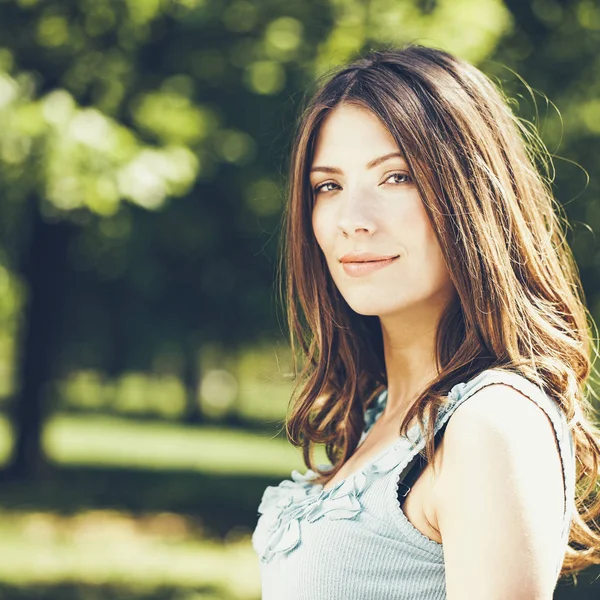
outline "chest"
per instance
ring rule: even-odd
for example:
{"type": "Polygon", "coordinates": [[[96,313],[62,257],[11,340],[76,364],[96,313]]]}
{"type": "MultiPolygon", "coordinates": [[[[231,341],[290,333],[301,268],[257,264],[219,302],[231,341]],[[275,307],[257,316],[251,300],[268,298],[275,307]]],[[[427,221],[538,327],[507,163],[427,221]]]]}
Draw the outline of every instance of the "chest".
{"type": "MultiPolygon", "coordinates": [[[[443,437],[436,449],[434,462],[435,466],[435,473],[431,464],[427,464],[417,476],[406,495],[398,499],[398,503],[408,522],[422,534],[432,540],[442,544],[442,538],[438,528],[435,495],[435,481],[439,477],[442,466],[443,442],[443,437]]],[[[386,427],[376,422],[367,437],[354,453],[342,466],[333,478],[326,484],[325,488],[330,489],[340,481],[350,476],[377,459],[378,455],[393,443],[397,437],[397,430],[386,427]]],[[[402,493],[406,490],[400,486],[402,493]]]]}
{"type": "Polygon", "coordinates": [[[442,550],[424,551],[405,531],[391,511],[377,511],[378,500],[386,490],[388,480],[382,479],[370,486],[360,498],[364,508],[352,518],[338,518],[332,508],[323,506],[326,516],[314,520],[310,517],[302,520],[300,526],[300,542],[288,553],[279,553],[268,562],[261,563],[261,577],[263,584],[262,600],[386,600],[413,600],[420,598],[431,600],[443,600],[445,577],[442,550]]]}

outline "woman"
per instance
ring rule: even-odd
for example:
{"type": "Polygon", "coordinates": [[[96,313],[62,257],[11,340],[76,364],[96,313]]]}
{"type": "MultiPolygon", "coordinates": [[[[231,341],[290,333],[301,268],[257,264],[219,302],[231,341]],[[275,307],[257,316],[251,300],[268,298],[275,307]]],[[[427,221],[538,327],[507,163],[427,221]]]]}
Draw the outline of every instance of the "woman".
{"type": "Polygon", "coordinates": [[[414,45],[369,54],[338,70],[324,82],[304,110],[293,148],[284,240],[289,322],[294,354],[299,342],[304,358],[286,428],[292,443],[302,447],[308,470],[265,490],[252,540],[260,559],[264,600],[550,599],[560,574],[574,573],[600,560],[600,533],[592,520],[600,514],[600,498],[591,504],[588,497],[598,479],[599,433],[591,421],[591,405],[585,397],[592,345],[580,281],[555,208],[543,153],[536,169],[536,153],[544,146],[511,112],[499,91],[479,70],[441,50],[414,45]],[[313,464],[312,448],[323,443],[332,466],[313,464]]]}

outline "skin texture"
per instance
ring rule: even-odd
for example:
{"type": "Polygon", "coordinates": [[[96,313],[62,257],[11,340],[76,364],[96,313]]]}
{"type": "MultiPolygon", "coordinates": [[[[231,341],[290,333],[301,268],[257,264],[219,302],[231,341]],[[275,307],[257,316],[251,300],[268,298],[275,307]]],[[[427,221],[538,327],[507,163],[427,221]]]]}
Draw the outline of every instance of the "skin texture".
{"type": "MultiPolygon", "coordinates": [[[[434,335],[439,316],[455,292],[436,236],[403,157],[393,157],[369,169],[368,162],[399,150],[393,138],[374,115],[365,109],[341,104],[330,113],[320,128],[312,167],[334,167],[341,172],[311,172],[310,179],[315,195],[312,223],[314,235],[327,263],[333,281],[351,308],[361,315],[377,315],[381,320],[388,385],[387,407],[357,452],[345,463],[328,487],[359,469],[394,440],[401,419],[422,388],[435,376],[434,335]],[[387,256],[400,255],[394,263],[361,278],[347,276],[338,259],[348,252],[369,252],[387,256]]],[[[550,600],[555,585],[554,570],[563,512],[562,472],[553,429],[545,413],[528,398],[508,385],[496,384],[483,388],[458,407],[450,420],[435,457],[436,475],[429,464],[408,494],[403,508],[408,520],[423,534],[444,544],[448,600],[475,598],[483,600],[550,600]]]]}
{"type": "Polygon", "coordinates": [[[331,112],[322,125],[317,140],[312,168],[327,166],[340,169],[342,173],[312,172],[310,178],[312,189],[319,187],[312,215],[313,232],[325,258],[334,282],[351,308],[359,314],[379,316],[383,332],[386,368],[388,375],[388,403],[381,418],[382,424],[399,421],[421,389],[435,377],[434,332],[441,313],[455,292],[435,233],[404,158],[394,157],[370,169],[366,167],[370,161],[399,150],[392,136],[374,115],[365,109],[350,105],[340,105],[331,112]],[[365,277],[354,278],[345,273],[339,260],[347,252],[369,252],[388,256],[400,255],[394,263],[365,277]]]}
{"type": "Polygon", "coordinates": [[[440,474],[433,491],[437,522],[443,542],[448,600],[479,598],[487,600],[551,600],[556,582],[554,572],[560,540],[564,502],[561,464],[552,424],[543,411],[519,392],[504,384],[494,384],[480,390],[458,407],[450,419],[444,436],[440,474]]]}

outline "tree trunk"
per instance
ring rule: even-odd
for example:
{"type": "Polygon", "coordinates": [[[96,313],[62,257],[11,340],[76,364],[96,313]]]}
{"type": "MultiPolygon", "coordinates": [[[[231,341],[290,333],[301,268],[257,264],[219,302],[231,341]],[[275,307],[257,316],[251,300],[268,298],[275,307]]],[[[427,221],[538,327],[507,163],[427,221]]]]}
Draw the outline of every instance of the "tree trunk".
{"type": "Polygon", "coordinates": [[[204,417],[198,399],[198,391],[201,373],[198,346],[189,338],[184,341],[184,352],[185,350],[183,379],[186,395],[186,406],[182,421],[188,424],[198,424],[204,422],[204,417]]]}
{"type": "Polygon", "coordinates": [[[40,214],[40,205],[38,199],[31,199],[31,216],[29,237],[25,246],[26,254],[23,258],[21,272],[27,291],[23,313],[20,350],[18,354],[16,369],[16,382],[17,390],[11,409],[15,443],[10,463],[5,474],[12,478],[32,479],[44,472],[48,465],[42,446],[42,434],[47,411],[44,401],[45,386],[51,381],[53,373],[53,359],[59,349],[57,345],[61,337],[62,310],[68,264],[67,255],[69,243],[76,226],[66,221],[50,223],[40,214]]]}

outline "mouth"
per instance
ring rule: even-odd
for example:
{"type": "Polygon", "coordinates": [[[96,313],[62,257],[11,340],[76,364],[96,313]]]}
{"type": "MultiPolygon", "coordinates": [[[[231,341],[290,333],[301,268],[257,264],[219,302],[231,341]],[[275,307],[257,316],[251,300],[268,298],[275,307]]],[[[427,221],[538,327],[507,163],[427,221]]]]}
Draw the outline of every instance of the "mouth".
{"type": "Polygon", "coordinates": [[[343,260],[339,261],[345,264],[358,264],[376,262],[383,262],[391,260],[393,260],[398,257],[396,256],[391,256],[389,257],[366,260],[343,260]]]}
{"type": "Polygon", "coordinates": [[[339,262],[348,264],[349,263],[381,262],[392,260],[399,257],[396,255],[377,255],[366,253],[348,253],[340,258],[339,262]]]}
{"type": "Polygon", "coordinates": [[[367,275],[375,271],[383,268],[395,262],[400,256],[392,256],[390,257],[384,257],[375,259],[361,260],[356,259],[354,260],[341,260],[342,267],[347,275],[355,277],[367,275]]]}

